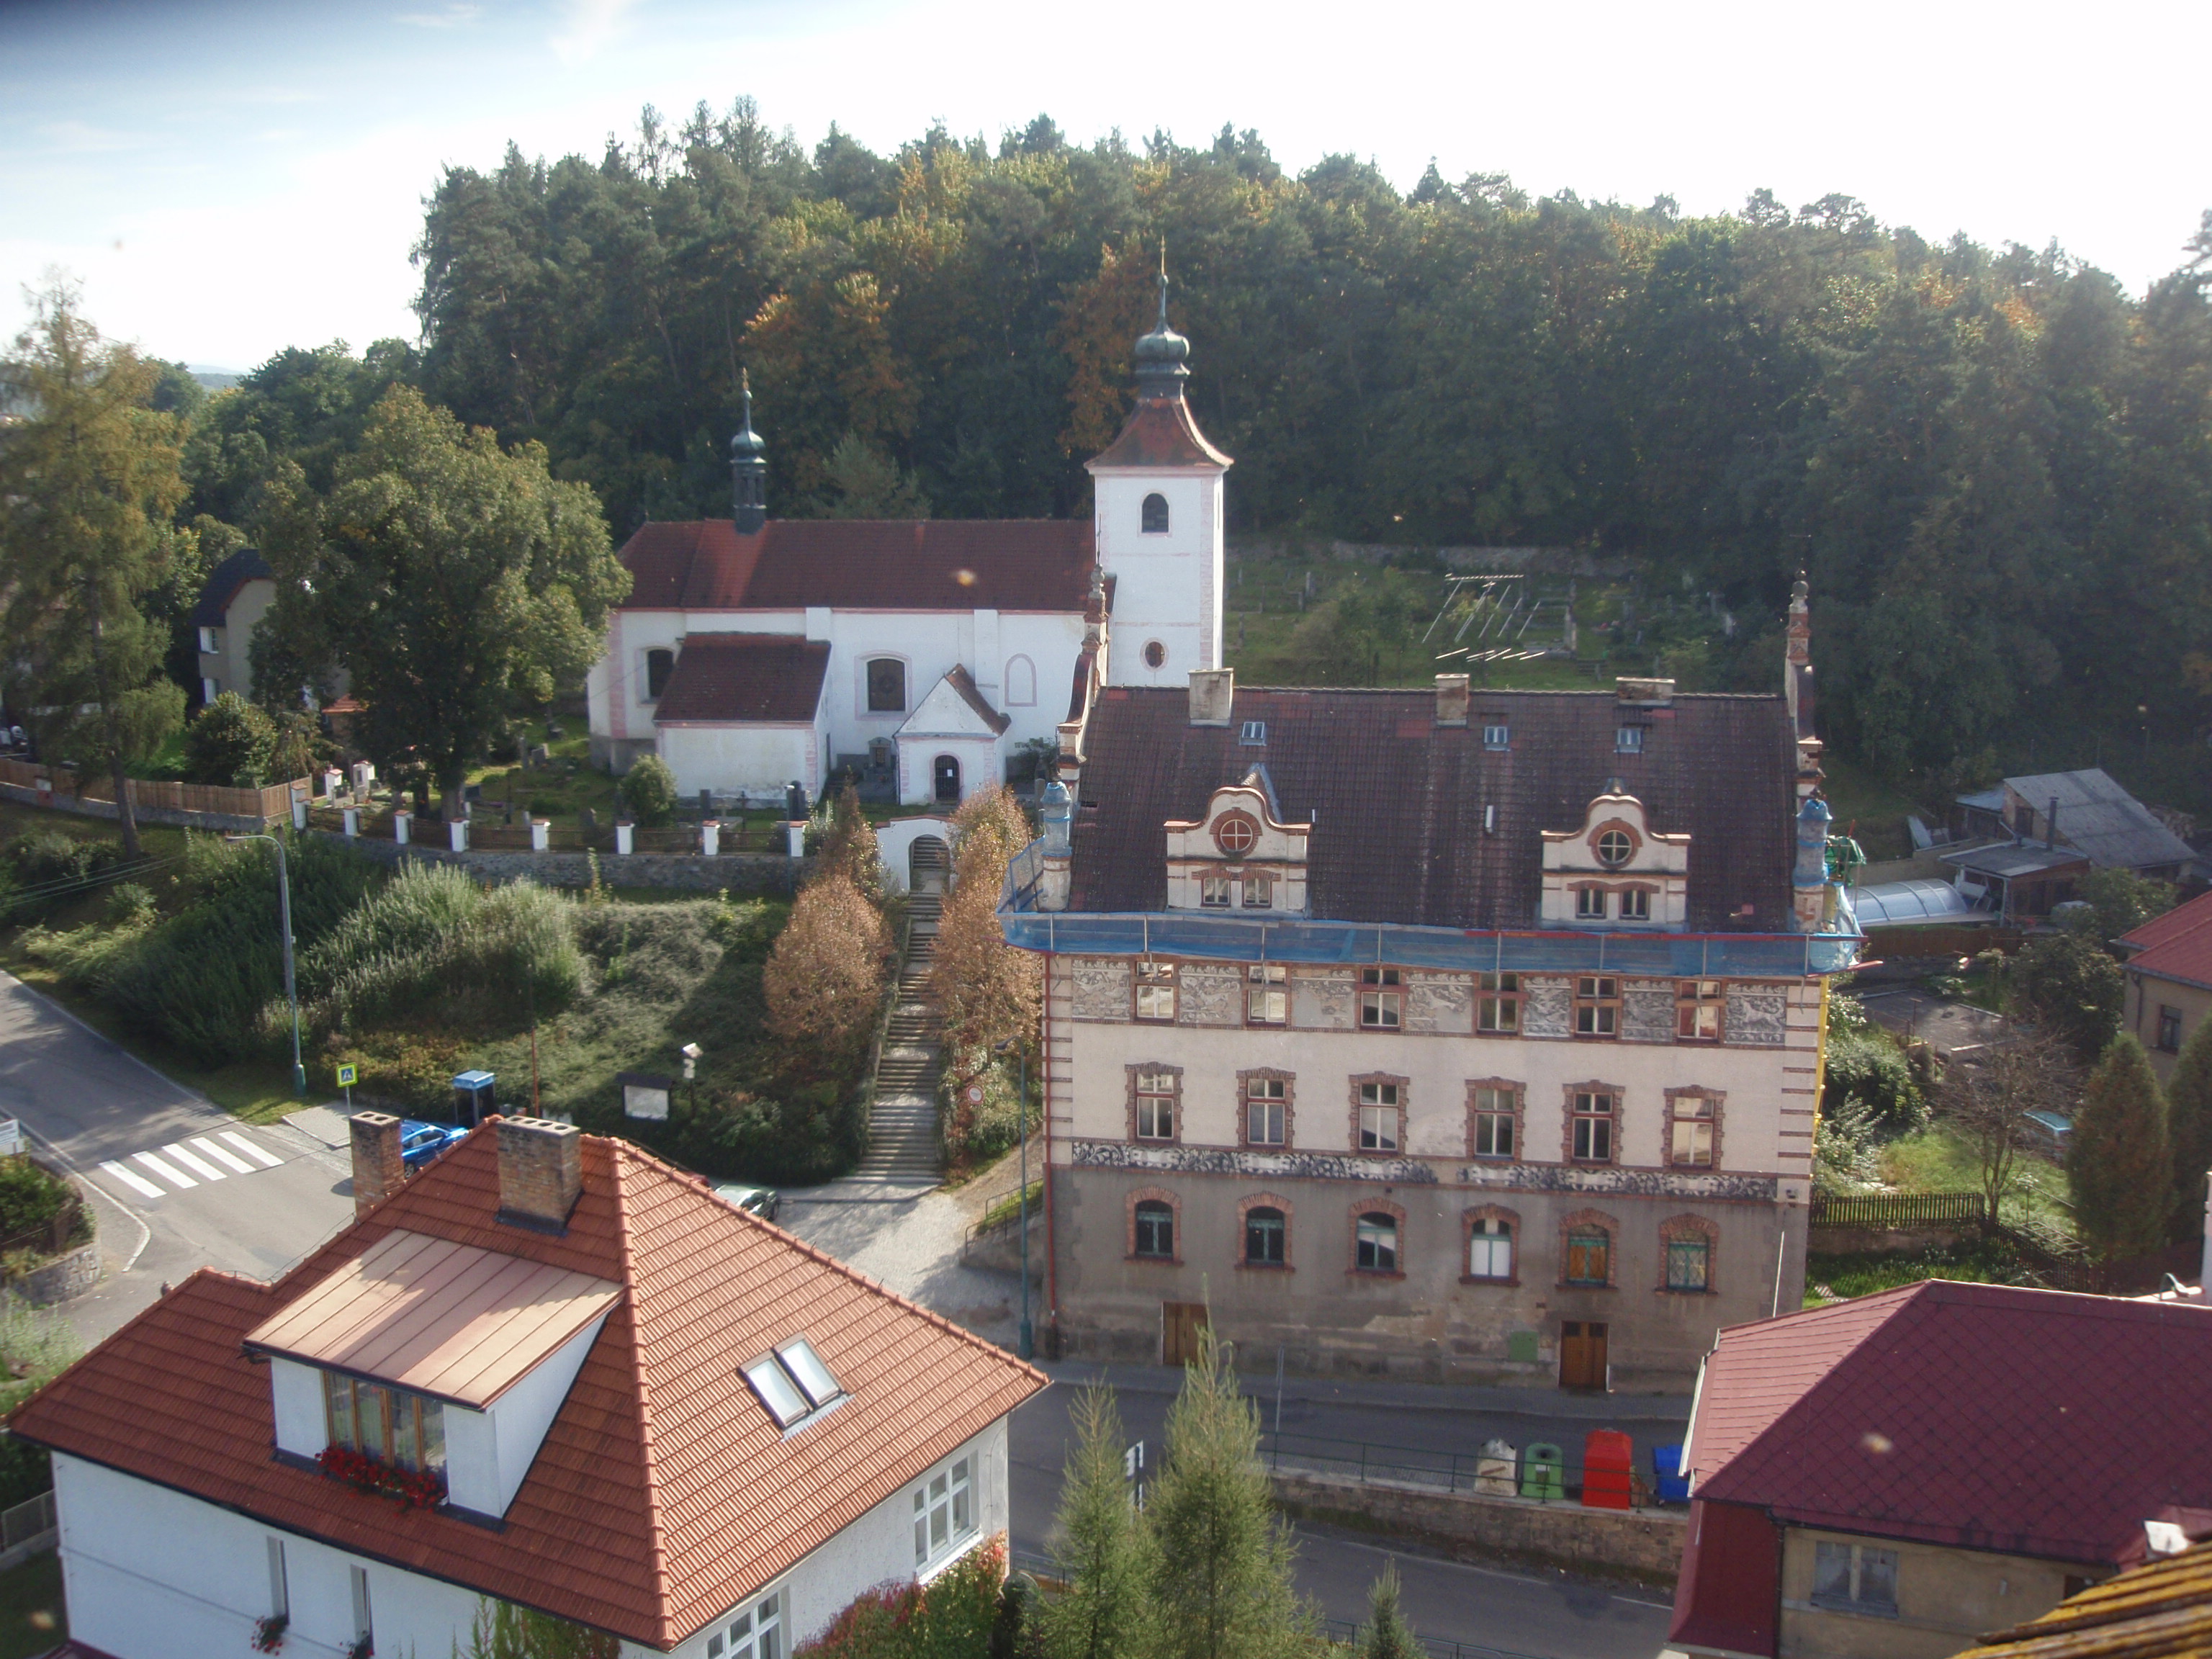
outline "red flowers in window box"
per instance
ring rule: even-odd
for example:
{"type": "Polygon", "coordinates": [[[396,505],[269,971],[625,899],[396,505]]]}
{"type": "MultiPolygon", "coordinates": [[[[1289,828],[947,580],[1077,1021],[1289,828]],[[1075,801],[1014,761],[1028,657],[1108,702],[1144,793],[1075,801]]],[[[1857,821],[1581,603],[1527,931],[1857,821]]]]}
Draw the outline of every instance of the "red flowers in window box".
{"type": "Polygon", "coordinates": [[[317,1455],[316,1462],[325,1478],[342,1482],[372,1495],[392,1497],[404,1509],[433,1508],[446,1498],[446,1486],[442,1475],[434,1471],[410,1471],[385,1462],[368,1455],[343,1447],[331,1446],[317,1455]]]}
{"type": "Polygon", "coordinates": [[[273,1655],[281,1651],[289,1626],[289,1616],[282,1613],[256,1619],[255,1632],[251,1643],[252,1649],[258,1653],[273,1655]]]}

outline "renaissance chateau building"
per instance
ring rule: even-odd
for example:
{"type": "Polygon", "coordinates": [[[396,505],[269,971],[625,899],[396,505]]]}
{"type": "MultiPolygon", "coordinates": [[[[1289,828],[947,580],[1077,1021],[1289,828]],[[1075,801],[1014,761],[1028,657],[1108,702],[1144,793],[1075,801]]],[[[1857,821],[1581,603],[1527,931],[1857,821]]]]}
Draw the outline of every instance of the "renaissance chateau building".
{"type": "Polygon", "coordinates": [[[1200,432],[1184,394],[1190,346],[1168,325],[1164,282],[1158,326],[1135,344],[1137,404],[1115,443],[1091,461],[1096,508],[1086,523],[780,521],[765,514],[763,445],[747,420],[733,446],[734,520],[646,526],[621,553],[635,581],[590,684],[594,753],[618,767],[657,750],[687,791],[814,790],[848,757],[904,802],[955,801],[994,781],[1024,743],[1055,757],[1040,837],[1016,862],[1000,910],[1008,941],[1045,959],[1046,1316],[1062,1352],[1087,1358],[1180,1361],[1207,1322],[1255,1355],[1282,1347],[1289,1364],[1580,1388],[1680,1386],[1723,1328],[1801,1304],[1826,981],[1856,960],[1858,928],[1827,874],[1805,587],[1796,590],[1775,695],[1686,695],[1658,678],[1585,692],[1491,690],[1450,674],[1419,690],[1240,687],[1223,662],[1224,480],[1231,462],[1200,432]]]}

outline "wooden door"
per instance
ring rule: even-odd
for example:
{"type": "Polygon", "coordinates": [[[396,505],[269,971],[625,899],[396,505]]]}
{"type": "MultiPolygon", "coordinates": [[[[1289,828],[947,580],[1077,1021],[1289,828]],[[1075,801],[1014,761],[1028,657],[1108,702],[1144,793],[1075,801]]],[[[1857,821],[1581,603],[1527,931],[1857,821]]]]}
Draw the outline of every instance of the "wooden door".
{"type": "Polygon", "coordinates": [[[1607,1364],[1607,1349],[1608,1328],[1603,1322],[1563,1322],[1560,1347],[1560,1387],[1567,1389],[1602,1389],[1606,1386],[1607,1364]]]}
{"type": "Polygon", "coordinates": [[[1199,1358],[1199,1333],[1208,1326],[1208,1310],[1205,1304],[1162,1303],[1162,1364],[1181,1367],[1199,1358]]]}

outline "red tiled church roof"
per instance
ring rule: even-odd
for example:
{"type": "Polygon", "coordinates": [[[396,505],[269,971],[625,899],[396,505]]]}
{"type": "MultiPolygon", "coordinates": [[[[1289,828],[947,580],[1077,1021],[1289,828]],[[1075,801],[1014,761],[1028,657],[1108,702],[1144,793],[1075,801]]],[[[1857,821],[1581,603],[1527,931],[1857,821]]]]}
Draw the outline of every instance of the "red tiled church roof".
{"type": "Polygon", "coordinates": [[[1540,917],[1541,831],[1574,829],[1612,778],[1644,803],[1656,830],[1690,833],[1687,899],[1691,930],[1785,931],[1792,927],[1790,875],[1794,843],[1794,737],[1780,696],[1680,695],[1668,708],[1633,711],[1645,730],[1641,754],[1616,753],[1616,732],[1626,714],[1613,693],[1477,690],[1468,726],[1437,726],[1432,690],[1238,688],[1227,726],[1193,726],[1185,689],[1106,688],[1091,714],[1074,837],[1071,909],[1092,912],[1155,911],[1165,908],[1165,823],[1198,819],[1213,792],[1263,763],[1289,822],[1315,822],[1309,874],[1310,913],[1316,919],[1478,928],[1533,927],[1540,917]],[[1483,726],[1506,724],[1510,749],[1486,750],[1483,726]],[[1264,726],[1264,744],[1242,742],[1246,722],[1264,726]]]}
{"type": "Polygon", "coordinates": [[[90,1352],[18,1411],[10,1426],[24,1437],[350,1551],[664,1649],[687,1638],[1045,1386],[1042,1375],[959,1328],[889,1292],[623,1141],[583,1139],[583,1191],[565,1233],[554,1237],[499,1223],[495,1119],[271,1285],[203,1269],[90,1352]],[[274,1458],[270,1374],[240,1351],[245,1334],[398,1228],[611,1280],[623,1288],[498,1531],[436,1512],[409,1511],[274,1458]],[[852,1396],[837,1410],[786,1440],[737,1370],[778,1340],[804,1334],[852,1396]]]}
{"type": "Polygon", "coordinates": [[[811,724],[817,710],[830,653],[829,643],[791,636],[743,634],[692,633],[687,636],[654,714],[655,723],[752,721],[811,724]]]}
{"type": "Polygon", "coordinates": [[[2130,969],[2212,988],[2212,893],[2203,894],[2140,926],[2122,937],[2120,943],[2131,951],[2125,963],[2130,969]]]}
{"type": "Polygon", "coordinates": [[[1213,446],[1200,430],[1184,397],[1142,396],[1113,444],[1085,465],[1091,470],[1121,468],[1140,469],[1191,466],[1231,467],[1233,460],[1213,446]]]}
{"type": "Polygon", "coordinates": [[[1981,1284],[1927,1281],[1841,1304],[1725,1330],[1706,1364],[1685,1462],[1699,1501],[1755,1506],[1781,1522],[2082,1563],[2124,1561],[2146,1520],[2169,1507],[2212,1504],[2212,1418],[2202,1407],[2212,1372],[2212,1310],[1981,1284]]]}
{"type": "Polygon", "coordinates": [[[1095,560],[1092,522],[1082,520],[769,520],[757,534],[741,535],[732,520],[647,523],[629,538],[618,556],[633,577],[633,589],[622,607],[629,611],[740,609],[799,611],[811,607],[1082,612],[1095,560]]]}

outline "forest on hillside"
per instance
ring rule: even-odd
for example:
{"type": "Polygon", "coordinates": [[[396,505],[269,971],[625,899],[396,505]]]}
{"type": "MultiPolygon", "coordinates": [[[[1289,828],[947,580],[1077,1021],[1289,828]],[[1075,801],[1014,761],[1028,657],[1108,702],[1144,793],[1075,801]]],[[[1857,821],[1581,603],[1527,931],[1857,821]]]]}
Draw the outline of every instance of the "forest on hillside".
{"type": "Polygon", "coordinates": [[[725,512],[739,370],[750,370],[779,514],[857,511],[882,500],[943,516],[1064,515],[1088,510],[1085,458],[1108,441],[1129,404],[1129,345],[1151,321],[1161,244],[1167,247],[1175,325],[1193,340],[1191,397],[1206,432],[1235,458],[1232,533],[1409,544],[1566,544],[1631,561],[1645,592],[1708,595],[1747,618],[1717,683],[1770,685],[1781,603],[1801,568],[1814,589],[1825,722],[1832,743],[1887,776],[1941,781],[1984,772],[2021,729],[2089,729],[2197,757],[2212,696],[2212,216],[2167,276],[2139,296],[2058,250],[1929,241],[1841,194],[1793,208],[1761,191],[1727,216],[1524,194],[1502,177],[1426,178],[1402,194],[1367,162],[1334,156],[1293,177],[1254,132],[1071,145],[1045,116],[994,145],[933,130],[884,157],[834,129],[810,150],[743,100],[674,124],[653,112],[601,154],[448,169],[425,201],[418,344],[285,353],[209,407],[189,457],[197,510],[245,525],[269,454],[337,454],[380,389],[405,379],[466,421],[546,446],[556,475],[593,486],[619,538],[641,520],[725,512]]]}

